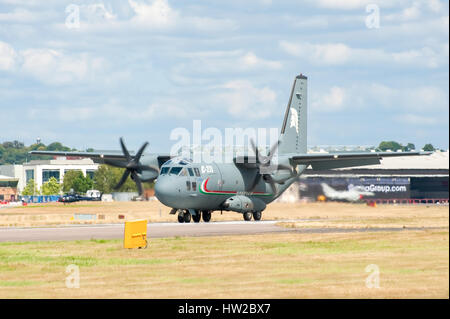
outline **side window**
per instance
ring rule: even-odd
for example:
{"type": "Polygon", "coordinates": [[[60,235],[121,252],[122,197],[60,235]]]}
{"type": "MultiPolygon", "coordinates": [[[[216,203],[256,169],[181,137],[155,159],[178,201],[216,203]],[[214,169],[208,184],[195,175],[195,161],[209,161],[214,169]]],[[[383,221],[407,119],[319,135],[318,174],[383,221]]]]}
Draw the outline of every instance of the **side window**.
{"type": "Polygon", "coordinates": [[[192,190],[195,191],[196,191],[196,182],[192,182],[192,190]]]}
{"type": "Polygon", "coordinates": [[[186,181],[186,187],[187,191],[190,191],[191,189],[191,185],[190,181],[186,181]]]}
{"type": "Polygon", "coordinates": [[[194,168],[195,174],[196,176],[200,176],[200,172],[198,168],[194,168]]]}
{"type": "Polygon", "coordinates": [[[194,176],[194,174],[192,168],[188,168],[188,171],[190,176],[194,176]]]}
{"type": "Polygon", "coordinates": [[[183,168],[180,174],[180,176],[188,176],[188,172],[187,172],[186,168],[183,168]]]}

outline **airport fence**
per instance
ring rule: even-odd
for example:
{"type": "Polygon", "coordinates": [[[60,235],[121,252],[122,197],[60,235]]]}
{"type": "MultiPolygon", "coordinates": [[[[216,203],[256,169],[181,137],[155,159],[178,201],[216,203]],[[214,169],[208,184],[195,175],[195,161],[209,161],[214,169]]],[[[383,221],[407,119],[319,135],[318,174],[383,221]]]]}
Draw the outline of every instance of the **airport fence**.
{"type": "Polygon", "coordinates": [[[21,196],[22,201],[23,201],[27,203],[39,203],[56,202],[59,200],[60,196],[58,195],[28,195],[24,196],[21,196]]]}
{"type": "Polygon", "coordinates": [[[440,198],[426,198],[420,199],[404,198],[400,198],[398,199],[366,199],[367,204],[375,203],[378,204],[449,204],[449,200],[448,198],[444,199],[440,198]]]}

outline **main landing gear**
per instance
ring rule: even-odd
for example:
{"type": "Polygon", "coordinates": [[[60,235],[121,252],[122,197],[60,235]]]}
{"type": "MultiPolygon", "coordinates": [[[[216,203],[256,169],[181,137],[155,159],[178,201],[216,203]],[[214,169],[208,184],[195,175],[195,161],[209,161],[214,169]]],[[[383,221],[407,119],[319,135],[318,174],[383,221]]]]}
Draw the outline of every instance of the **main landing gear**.
{"type": "Polygon", "coordinates": [[[181,223],[189,223],[192,217],[192,219],[195,223],[199,223],[202,218],[204,222],[209,222],[211,219],[211,211],[201,211],[197,210],[196,209],[195,214],[191,214],[188,210],[179,210],[178,213],[178,222],[181,223]]]}
{"type": "Polygon", "coordinates": [[[253,212],[247,212],[243,213],[243,217],[245,221],[250,221],[252,218],[252,216],[254,220],[257,221],[261,220],[262,214],[262,212],[260,211],[257,211],[253,212]]]}

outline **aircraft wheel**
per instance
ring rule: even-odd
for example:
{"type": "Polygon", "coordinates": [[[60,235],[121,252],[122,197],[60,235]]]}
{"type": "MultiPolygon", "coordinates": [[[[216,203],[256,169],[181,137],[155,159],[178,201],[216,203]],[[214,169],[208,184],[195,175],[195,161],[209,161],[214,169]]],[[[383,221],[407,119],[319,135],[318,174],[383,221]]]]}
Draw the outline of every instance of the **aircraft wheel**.
{"type": "Polygon", "coordinates": [[[184,221],[185,223],[189,223],[191,220],[191,214],[187,211],[185,212],[183,218],[184,216],[184,221]]]}
{"type": "Polygon", "coordinates": [[[252,213],[251,212],[247,212],[243,214],[243,217],[245,221],[250,221],[252,217],[252,213]]]}
{"type": "Polygon", "coordinates": [[[260,211],[255,211],[257,212],[253,212],[253,218],[256,222],[257,221],[261,220],[262,214],[262,212],[260,211]]]}
{"type": "Polygon", "coordinates": [[[204,222],[209,222],[211,218],[211,212],[209,211],[203,211],[202,214],[202,218],[204,222]]]}
{"type": "Polygon", "coordinates": [[[192,219],[193,219],[195,223],[199,223],[201,219],[201,211],[196,211],[196,214],[194,215],[192,215],[192,219]]]}
{"type": "Polygon", "coordinates": [[[184,223],[184,214],[183,212],[179,212],[178,217],[178,222],[180,223],[184,223]]]}

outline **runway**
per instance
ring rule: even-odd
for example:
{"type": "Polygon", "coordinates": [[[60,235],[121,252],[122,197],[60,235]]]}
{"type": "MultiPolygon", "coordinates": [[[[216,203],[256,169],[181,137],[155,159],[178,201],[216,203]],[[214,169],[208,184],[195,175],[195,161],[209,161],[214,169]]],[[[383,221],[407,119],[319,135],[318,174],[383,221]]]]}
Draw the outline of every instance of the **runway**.
{"type": "MultiPolygon", "coordinates": [[[[148,223],[147,232],[147,237],[151,238],[203,236],[245,235],[271,233],[286,233],[290,232],[303,233],[340,233],[355,232],[388,231],[423,230],[426,228],[353,228],[349,229],[341,228],[287,228],[275,225],[280,222],[290,222],[293,220],[277,220],[275,221],[240,221],[179,224],[181,223],[148,223]]],[[[101,225],[68,225],[64,226],[39,228],[19,228],[11,227],[0,228],[0,242],[48,241],[79,240],[102,239],[119,239],[123,238],[124,230],[124,224],[103,224],[101,225]]]]}

